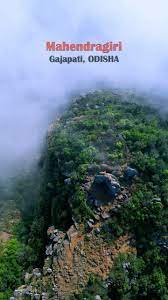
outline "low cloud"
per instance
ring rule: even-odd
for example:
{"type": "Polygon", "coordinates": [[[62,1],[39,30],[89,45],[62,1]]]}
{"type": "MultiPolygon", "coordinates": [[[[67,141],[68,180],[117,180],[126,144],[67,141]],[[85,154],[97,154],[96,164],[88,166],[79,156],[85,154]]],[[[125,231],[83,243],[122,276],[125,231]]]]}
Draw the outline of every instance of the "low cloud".
{"type": "Polygon", "coordinates": [[[89,0],[81,1],[74,0],[64,1],[26,1],[16,0],[12,1],[6,0],[1,3],[0,38],[0,62],[1,66],[0,79],[0,126],[1,130],[0,147],[0,159],[1,169],[0,174],[10,174],[15,167],[32,160],[30,159],[36,155],[51,117],[52,112],[56,112],[58,107],[67,101],[69,93],[76,89],[82,89],[94,87],[100,81],[114,86],[134,88],[151,92],[163,96],[163,101],[159,97],[160,104],[167,109],[166,99],[168,90],[167,78],[168,68],[168,45],[167,34],[168,20],[167,16],[168,4],[166,0],[156,1],[143,1],[136,2],[132,0],[106,1],[89,0]],[[114,64],[83,64],[59,65],[49,63],[48,58],[50,54],[45,51],[45,41],[63,42],[61,41],[80,43],[88,41],[95,43],[103,43],[109,41],[123,41],[124,50],[120,57],[120,63],[114,64]]]}

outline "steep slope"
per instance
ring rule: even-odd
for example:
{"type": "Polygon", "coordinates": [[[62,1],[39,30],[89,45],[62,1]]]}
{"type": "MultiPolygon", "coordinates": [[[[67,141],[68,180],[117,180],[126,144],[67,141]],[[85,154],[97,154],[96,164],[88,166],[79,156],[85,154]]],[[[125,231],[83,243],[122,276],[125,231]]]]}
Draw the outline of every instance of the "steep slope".
{"type": "Polygon", "coordinates": [[[31,238],[37,241],[43,239],[47,243],[43,270],[35,269],[30,273],[26,273],[25,278],[26,284],[15,291],[13,299],[167,299],[168,294],[166,273],[168,242],[167,218],[168,192],[168,124],[154,109],[136,102],[144,102],[144,99],[132,94],[126,93],[125,96],[107,91],[100,91],[81,96],[73,100],[64,115],[52,125],[48,133],[47,146],[40,163],[43,175],[41,193],[31,238]],[[39,220],[41,228],[42,235],[36,235],[36,228],[39,220]],[[48,235],[44,234],[48,227],[48,235]]]}

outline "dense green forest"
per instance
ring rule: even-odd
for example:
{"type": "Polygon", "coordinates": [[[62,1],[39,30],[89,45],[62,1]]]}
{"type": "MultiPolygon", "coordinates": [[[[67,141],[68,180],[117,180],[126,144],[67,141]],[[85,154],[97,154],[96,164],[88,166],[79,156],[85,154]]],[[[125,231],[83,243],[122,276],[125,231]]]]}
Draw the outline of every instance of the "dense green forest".
{"type": "Polygon", "coordinates": [[[83,188],[87,176],[95,176],[101,171],[101,166],[105,164],[111,168],[113,174],[118,177],[120,184],[130,191],[130,197],[116,210],[111,211],[111,217],[105,221],[100,233],[107,242],[112,243],[121,236],[129,232],[133,237],[136,254],[119,254],[116,259],[106,282],[97,276],[91,276],[87,285],[81,294],[74,296],[73,299],[95,299],[95,295],[100,295],[101,299],[154,299],[168,300],[168,280],[167,273],[168,251],[168,128],[167,117],[160,114],[158,110],[145,104],[145,98],[132,94],[126,94],[123,101],[122,95],[108,91],[90,93],[73,99],[59,120],[57,119],[48,133],[45,145],[39,162],[34,170],[14,180],[11,190],[4,193],[2,188],[1,201],[5,198],[7,204],[12,198],[19,213],[18,221],[10,226],[12,237],[6,242],[1,242],[0,261],[0,299],[5,300],[12,294],[12,290],[23,283],[24,273],[36,266],[42,267],[44,258],[44,251],[47,238],[46,233],[48,227],[52,225],[61,230],[67,230],[74,222],[83,223],[87,232],[87,223],[90,218],[94,218],[93,203],[83,188]],[[134,172],[129,174],[128,168],[134,172]]]}

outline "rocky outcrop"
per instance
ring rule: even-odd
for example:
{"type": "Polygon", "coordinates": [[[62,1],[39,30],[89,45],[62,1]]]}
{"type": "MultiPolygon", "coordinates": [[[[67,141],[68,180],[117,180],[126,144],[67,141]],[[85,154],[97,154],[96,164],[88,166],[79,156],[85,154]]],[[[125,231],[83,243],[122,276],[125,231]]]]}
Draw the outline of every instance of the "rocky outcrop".
{"type": "Polygon", "coordinates": [[[120,189],[120,185],[116,179],[113,175],[105,172],[101,172],[100,174],[95,176],[94,183],[94,185],[98,186],[102,185],[107,194],[113,198],[114,197],[119,193],[120,189]]]}
{"type": "Polygon", "coordinates": [[[97,229],[97,225],[93,226],[92,231],[88,233],[83,234],[83,226],[79,225],[78,230],[73,224],[66,233],[59,231],[53,227],[50,227],[48,231],[49,244],[46,248],[46,257],[42,271],[36,268],[31,274],[26,273],[25,280],[26,285],[22,286],[14,292],[14,296],[11,300],[30,299],[40,299],[44,300],[69,299],[70,295],[77,294],[85,287],[91,274],[99,275],[104,280],[107,278],[113,263],[114,258],[121,252],[134,252],[135,250],[130,244],[130,237],[126,235],[121,237],[112,245],[105,241],[97,229]]]}
{"type": "Polygon", "coordinates": [[[117,178],[113,175],[110,173],[105,172],[107,171],[102,171],[97,174],[98,175],[92,176],[88,176],[83,186],[84,190],[88,193],[88,200],[97,207],[100,207],[101,205],[105,205],[109,203],[112,203],[117,196],[120,192],[121,188],[117,178]]]}
{"type": "MultiPolygon", "coordinates": [[[[132,237],[127,235],[119,237],[112,245],[108,242],[102,232],[105,222],[119,209],[123,202],[129,199],[130,193],[128,189],[120,185],[117,177],[106,171],[100,171],[95,176],[91,175],[87,177],[83,185],[83,188],[87,195],[88,199],[92,199],[93,207],[93,218],[88,220],[85,225],[79,224],[73,219],[74,223],[66,232],[60,231],[53,226],[49,227],[47,231],[48,239],[48,244],[45,252],[46,256],[42,270],[35,268],[31,274],[25,273],[25,285],[15,290],[13,300],[21,300],[25,299],[38,300],[57,300],[70,299],[70,296],[80,293],[87,284],[90,275],[98,275],[103,281],[107,279],[115,258],[119,253],[136,252],[135,248],[131,246],[130,242],[132,237]]],[[[100,295],[95,295],[95,299],[100,299],[100,295]]],[[[69,185],[69,179],[64,183],[69,185]]],[[[102,165],[107,169],[107,166],[102,165]]]]}
{"type": "Polygon", "coordinates": [[[129,167],[127,167],[124,173],[124,178],[127,180],[131,180],[136,176],[138,176],[138,173],[136,169],[129,167]]]}

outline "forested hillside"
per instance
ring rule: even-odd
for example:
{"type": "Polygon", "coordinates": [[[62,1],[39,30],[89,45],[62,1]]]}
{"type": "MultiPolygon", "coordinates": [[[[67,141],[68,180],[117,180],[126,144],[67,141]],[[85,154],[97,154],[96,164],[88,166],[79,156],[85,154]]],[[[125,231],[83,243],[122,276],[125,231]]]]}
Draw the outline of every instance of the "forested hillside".
{"type": "Polygon", "coordinates": [[[20,215],[17,221],[12,227],[11,237],[1,245],[2,249],[0,256],[0,299],[8,299],[15,287],[14,299],[125,299],[168,299],[168,279],[167,275],[168,243],[168,128],[167,117],[162,115],[155,109],[145,104],[145,99],[132,93],[121,94],[116,92],[106,91],[99,91],[74,98],[60,118],[55,121],[48,131],[46,142],[38,165],[34,171],[22,178],[17,179],[13,189],[12,196],[20,215]],[[25,282],[25,285],[17,288],[25,282]]]}

